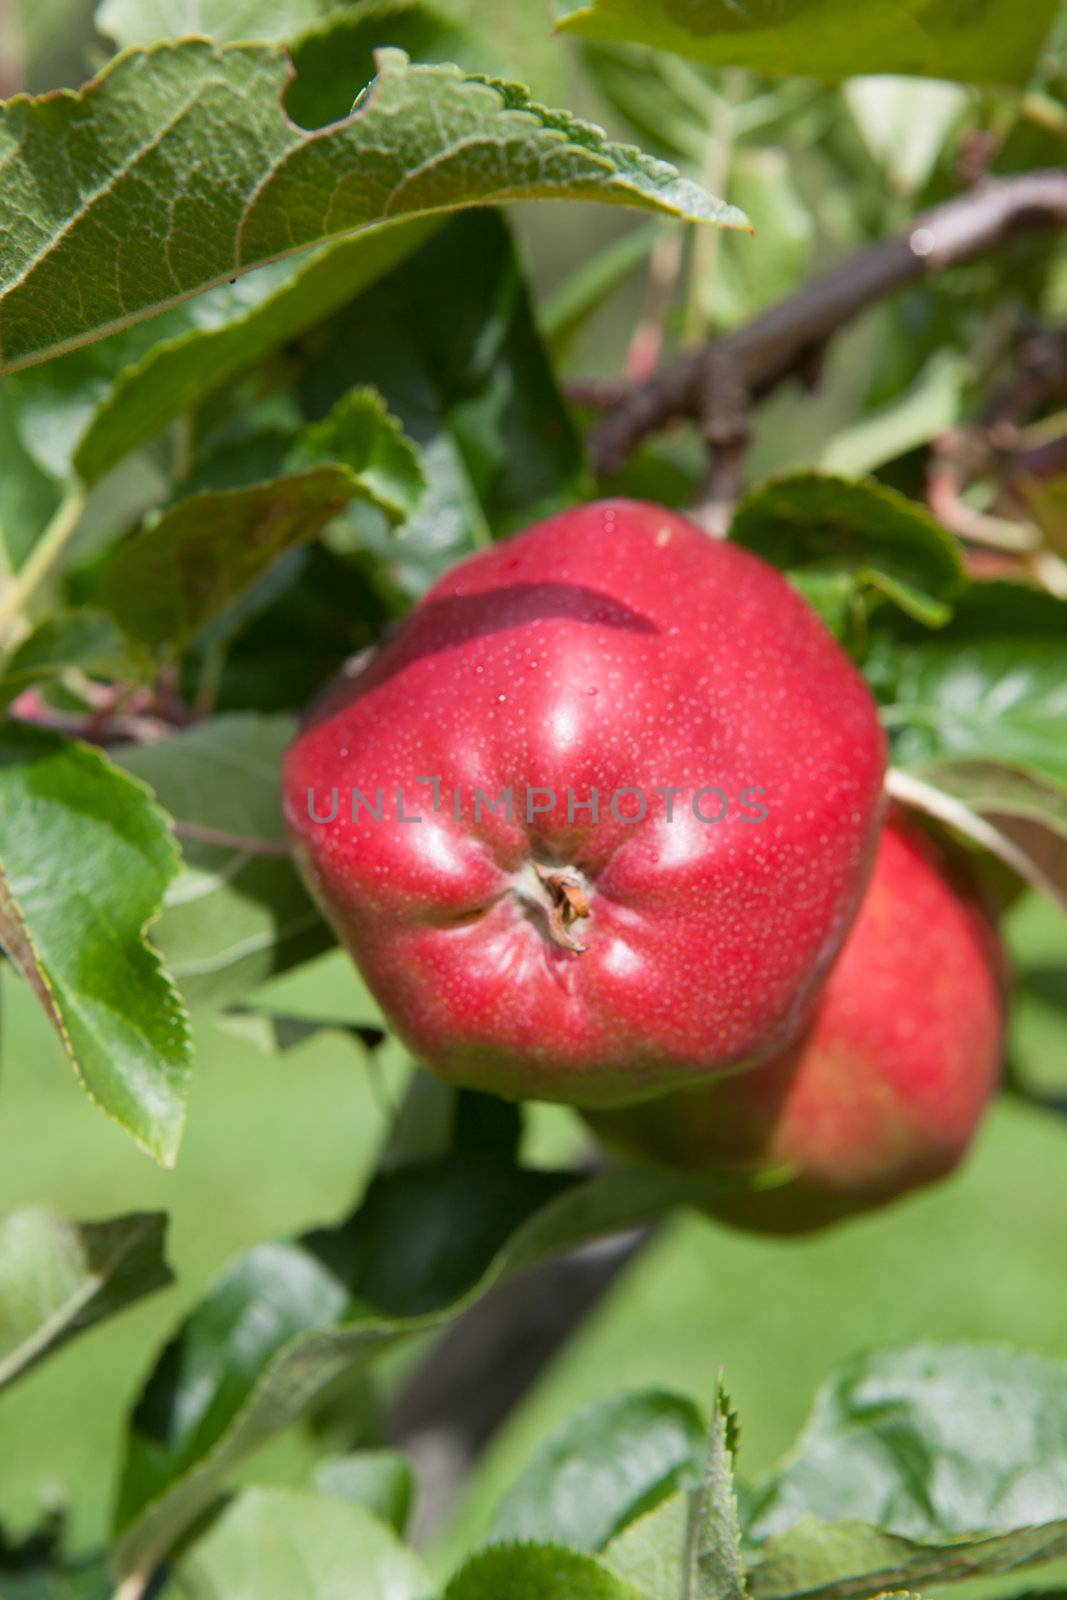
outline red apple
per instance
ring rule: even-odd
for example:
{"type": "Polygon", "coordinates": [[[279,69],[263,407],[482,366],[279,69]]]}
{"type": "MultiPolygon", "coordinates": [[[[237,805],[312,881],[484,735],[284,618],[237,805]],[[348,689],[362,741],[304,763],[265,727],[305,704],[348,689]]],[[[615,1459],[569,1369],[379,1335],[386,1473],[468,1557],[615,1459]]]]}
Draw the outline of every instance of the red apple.
{"type": "Polygon", "coordinates": [[[994,928],[971,884],[916,827],[894,813],[882,835],[872,880],[854,927],[825,988],[809,1034],[782,1055],[737,1077],[659,1098],[635,1111],[615,1110],[589,1116],[607,1142],[655,1163],[706,1174],[788,1167],[796,1177],[783,1187],[725,1197],[708,1208],[725,1221],[762,1231],[788,1233],[819,1227],[946,1175],[964,1156],[996,1084],[1001,1060],[1003,957],[994,928]]]}
{"type": "Polygon", "coordinates": [[[803,1027],[860,902],[880,825],[885,754],[875,706],[865,684],[813,611],[770,566],[657,506],[615,500],[568,511],[461,563],[433,588],[365,668],[329,697],[289,750],[284,773],[284,804],[298,859],[314,892],[396,1031],[426,1067],[452,1081],[498,1093],[596,1105],[619,1103],[755,1061],[781,1049],[803,1027]]]}

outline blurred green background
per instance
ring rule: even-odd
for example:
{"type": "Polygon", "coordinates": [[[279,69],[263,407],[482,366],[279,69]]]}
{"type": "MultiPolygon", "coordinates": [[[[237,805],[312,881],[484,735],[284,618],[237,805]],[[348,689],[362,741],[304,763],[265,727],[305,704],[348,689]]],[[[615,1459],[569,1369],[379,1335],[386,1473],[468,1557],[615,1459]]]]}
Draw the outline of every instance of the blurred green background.
{"type": "MultiPolygon", "coordinates": [[[[752,1477],[790,1443],[817,1383],[841,1359],[873,1345],[936,1338],[996,1339],[1067,1358],[1067,1211],[1063,1199],[1067,1118],[1007,1094],[994,1110],[969,1163],[957,1178],[895,1207],[806,1242],[779,1244],[730,1233],[694,1217],[679,1218],[622,1278],[493,1441],[439,1550],[444,1558],[479,1528],[534,1445],[580,1403],[631,1386],[661,1384],[706,1401],[720,1365],[743,1421],[742,1470],[752,1477]]],[[[53,1035],[25,987],[3,972],[3,1092],[0,1101],[0,1210],[42,1201],[80,1218],[160,1206],[172,1211],[170,1254],[179,1283],[76,1342],[0,1398],[0,1519],[12,1534],[31,1525],[43,1509],[70,1500],[74,1543],[88,1547],[106,1528],[123,1420],[161,1338],[231,1253],[257,1240],[340,1215],[360,1187],[402,1092],[400,1070],[372,1073],[358,1044],[340,1031],[325,1032],[282,1055],[269,1055],[216,1024],[201,1024],[188,1134],[176,1172],[163,1174],[85,1100],[53,1035]]],[[[1009,933],[1021,976],[1011,1050],[1018,1069],[1036,1089],[1067,1095],[1067,918],[1031,898],[1012,912],[1009,933]]],[[[299,1009],[299,988],[343,1017],[350,978],[344,957],[332,954],[286,981],[287,1010],[299,1009]]],[[[248,1465],[245,1476],[298,1481],[312,1457],[309,1438],[294,1431],[248,1465]]],[[[534,1158],[546,1161],[573,1153],[578,1126],[568,1113],[544,1108],[535,1115],[534,1158]]]]}

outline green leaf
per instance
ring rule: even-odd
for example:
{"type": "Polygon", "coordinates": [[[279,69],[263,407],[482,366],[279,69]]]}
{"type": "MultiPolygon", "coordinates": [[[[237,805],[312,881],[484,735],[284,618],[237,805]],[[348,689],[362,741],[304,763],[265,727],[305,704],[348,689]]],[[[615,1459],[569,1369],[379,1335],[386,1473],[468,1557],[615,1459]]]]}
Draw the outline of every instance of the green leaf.
{"type": "Polygon", "coordinates": [[[1019,84],[1030,75],[1055,15],[1055,0],[989,0],[981,6],[955,4],[953,0],[915,0],[904,6],[896,0],[868,0],[859,29],[851,0],[690,0],[682,7],[673,0],[556,0],[559,27],[587,38],[636,41],[679,53],[711,65],[745,67],[764,73],[808,76],[833,81],[864,73],[921,75],[983,83],[1019,84]]]}
{"type": "Polygon", "coordinates": [[[327,1458],[318,1463],[313,1474],[313,1487],[318,1494],[359,1503],[376,1517],[402,1535],[406,1529],[416,1496],[416,1484],[413,1470],[407,1458],[398,1451],[382,1449],[327,1458]]]}
{"type": "Polygon", "coordinates": [[[968,363],[962,355],[949,349],[940,349],[930,357],[912,383],[881,407],[835,432],[818,458],[821,470],[846,476],[869,473],[915,449],[959,422],[964,410],[965,383],[969,375],[968,363]]]}
{"type": "Polygon", "coordinates": [[[387,411],[380,395],[373,388],[356,388],[341,397],[325,419],[306,428],[293,445],[292,464],[301,466],[329,462],[341,463],[358,479],[361,495],[397,524],[414,515],[426,482],[416,451],[387,411]]]}
{"type": "MultiPolygon", "coordinates": [[[[168,891],[152,938],[190,1005],[219,1007],[247,998],[249,989],[331,947],[334,938],[311,903],[285,850],[278,789],[279,763],[296,727],[290,717],[232,714],[215,717],[153,745],[121,748],[114,757],[125,769],[148,783],[175,820],[183,852],[183,870],[168,891]]],[[[285,1009],[284,997],[274,1002],[266,998],[267,1008],[285,1009]]],[[[362,992],[354,969],[351,978],[353,994],[362,992]]]]}
{"type": "Polygon", "coordinates": [[[444,1593],[443,1600],[544,1600],[557,1596],[572,1600],[644,1600],[641,1596],[625,1582],[587,1555],[549,1544],[514,1544],[493,1547],[474,1556],[452,1579],[444,1593]]]}
{"type": "Polygon", "coordinates": [[[804,195],[790,151],[766,145],[751,147],[742,145],[734,155],[731,173],[731,191],[752,222],[758,242],[757,248],[745,248],[747,240],[730,241],[742,247],[720,249],[714,274],[703,282],[700,304],[707,323],[718,328],[740,325],[794,291],[811,273],[818,244],[817,230],[810,199],[804,195]]]}
{"type": "Polygon", "coordinates": [[[1005,763],[972,759],[944,759],[908,772],[893,771],[890,781],[891,791],[902,801],[957,829],[1010,866],[1024,881],[1067,908],[1067,786],[1053,784],[1022,769],[1005,763]]]}
{"type": "Polygon", "coordinates": [[[189,1042],[184,1008],[158,957],[143,937],[179,864],[166,818],[145,790],[96,751],[28,726],[8,723],[0,727],[0,941],[41,1002],[89,1096],[165,1166],[174,1165],[183,1127],[189,1068],[189,1042]]]}
{"type": "Polygon", "coordinates": [[[22,564],[41,530],[47,525],[59,502],[59,486],[27,449],[19,431],[17,410],[11,384],[2,384],[0,388],[0,458],[3,462],[3,470],[0,474],[0,574],[15,569],[22,564]]]}
{"type": "Polygon", "coordinates": [[[552,36],[546,7],[500,7],[496,0],[445,0],[440,6],[427,0],[321,0],[240,0],[236,5],[224,0],[155,0],[143,7],[134,0],[105,0],[97,13],[97,26],[124,47],[192,33],[205,34],[218,43],[255,39],[288,44],[298,74],[286,104],[291,117],[306,127],[345,117],[352,103],[354,83],[367,81],[373,74],[372,49],[385,45],[401,47],[415,60],[456,61],[468,68],[535,84],[541,99],[565,96],[567,84],[563,53],[552,36]]]}
{"type": "Polygon", "coordinates": [[[53,1551],[49,1548],[36,1560],[29,1562],[20,1560],[12,1572],[6,1572],[0,1560],[0,1592],[4,1600],[111,1600],[113,1591],[106,1553],[64,1561],[52,1559],[53,1551]]]}
{"type": "Polygon", "coordinates": [[[691,1593],[685,1562],[690,1516],[690,1495],[679,1491],[627,1526],[609,1545],[604,1553],[605,1564],[634,1586],[645,1600],[690,1600],[691,1593]]]}
{"type": "Polygon", "coordinates": [[[692,1487],[672,1495],[653,1510],[633,1521],[608,1546],[604,1555],[608,1565],[635,1585],[647,1600],[746,1600],[747,1590],[741,1552],[741,1533],[734,1482],[734,1458],[738,1434],[737,1423],[720,1381],[716,1385],[716,1399],[709,1443],[705,1440],[702,1478],[692,1487]]]}
{"type": "Polygon", "coordinates": [[[435,219],[418,219],[370,230],[297,259],[270,264],[233,283],[221,285],[157,317],[10,379],[25,437],[37,452],[47,451],[46,465],[57,474],[74,470],[86,485],[93,485],[122,458],[154,437],[173,419],[191,411],[218,389],[351,299],[418,246],[438,225],[435,219]]]}
{"type": "Polygon", "coordinates": [[[1067,603],[1024,583],[988,581],[974,584],[958,598],[952,622],[935,633],[907,625],[904,619],[879,618],[867,666],[868,676],[883,702],[883,720],[893,737],[895,763],[912,768],[942,757],[980,757],[1027,768],[1057,783],[1067,782],[1067,603]]]}
{"type": "Polygon", "coordinates": [[[455,219],[411,258],[313,337],[301,392],[307,415],[323,416],[353,383],[376,387],[420,449],[429,484],[418,511],[405,526],[400,542],[369,527],[362,506],[348,512],[355,549],[374,551],[388,566],[389,578],[414,594],[474,547],[576,500],[584,485],[581,447],[540,342],[511,234],[498,214],[486,212],[455,219]],[[426,284],[433,284],[433,316],[426,315],[426,284]]]}
{"type": "Polygon", "coordinates": [[[285,550],[315,538],[356,491],[356,478],[340,466],[323,466],[283,476],[249,488],[201,492],[179,500],[120,549],[108,567],[98,596],[130,637],[145,644],[179,649],[262,576],[285,550]]]}
{"type": "Polygon", "coordinates": [[[601,1550],[625,1526],[680,1487],[698,1483],[706,1453],[706,1426],[696,1406],[685,1398],[658,1390],[648,1390],[597,1401],[581,1410],[540,1448],[499,1508],[491,1532],[492,1540],[556,1543],[591,1552],[601,1550]]]}
{"type": "Polygon", "coordinates": [[[514,1163],[523,1133],[523,1107],[459,1089],[428,1073],[415,1070],[411,1075],[378,1158],[381,1171],[464,1153],[472,1144],[475,1161],[487,1159],[514,1163]],[[470,1118],[467,1108],[472,1103],[500,1108],[495,1115],[470,1118]]]}
{"type": "Polygon", "coordinates": [[[769,1541],[749,1571],[752,1600],[857,1600],[907,1586],[943,1585],[1009,1572],[1057,1560],[1067,1553],[1067,1521],[1036,1528],[1024,1528],[996,1537],[964,1538],[941,1545],[905,1539],[859,1522],[824,1523],[807,1518],[782,1535],[769,1541]]]}
{"type": "Polygon", "coordinates": [[[44,1207],[31,1207],[0,1218],[0,1389],[72,1338],[173,1280],[162,1253],[167,1218],[161,1213],[136,1213],[99,1222],[75,1223],[44,1207]]]}
{"type": "MultiPolygon", "coordinates": [[[[456,63],[469,72],[518,80],[527,85],[536,84],[541,103],[566,102],[566,83],[532,76],[530,59],[511,69],[497,50],[501,37],[501,27],[475,32],[462,25],[458,0],[445,0],[442,6],[431,0],[360,0],[360,4],[333,5],[324,17],[289,43],[296,76],[286,101],[289,116],[303,127],[317,128],[347,117],[352,107],[352,84],[368,82],[375,74],[375,52],[384,45],[399,48],[415,61],[456,63]]],[[[542,35],[549,36],[547,21],[542,19],[542,35]]]]}
{"type": "Polygon", "coordinates": [[[501,1278],[558,1250],[650,1220],[677,1204],[706,1199],[709,1184],[648,1173],[611,1174],[581,1183],[571,1175],[509,1168],[498,1160],[482,1163],[465,1156],[398,1169],[376,1177],[358,1211],[347,1222],[294,1243],[263,1245],[236,1260],[192,1314],[160,1359],[133,1416],[118,1506],[118,1564],[124,1572],[143,1570],[161,1557],[213,1499],[244,1455],[308,1411],[338,1382],[351,1380],[371,1359],[404,1338],[439,1328],[501,1278]]]}
{"type": "Polygon", "coordinates": [[[193,1543],[177,1565],[181,1592],[191,1600],[327,1600],[344,1595],[345,1600],[431,1600],[431,1579],[416,1554],[401,1544],[394,1531],[357,1503],[291,1489],[251,1487],[242,1491],[202,1538],[193,1543]]]}
{"type": "Polygon", "coordinates": [[[461,19],[464,28],[487,54],[490,70],[496,75],[520,80],[534,85],[540,98],[552,100],[564,99],[574,86],[572,62],[553,33],[551,6],[501,4],[501,0],[446,0],[448,13],[461,19]]]}
{"type": "Polygon", "coordinates": [[[301,469],[248,487],[201,491],[179,500],[119,550],[107,570],[99,596],[131,637],[149,645],[185,643],[262,578],[285,551],[310,540],[355,496],[368,502],[394,523],[411,514],[420,498],[424,481],[416,453],[373,390],[354,390],[343,396],[326,419],[300,436],[283,464],[301,469]]]}
{"type": "Polygon", "coordinates": [[[844,85],[843,95],[868,149],[882,167],[896,193],[910,195],[922,189],[932,175],[944,143],[968,104],[967,92],[958,85],[945,82],[924,82],[911,77],[897,77],[880,73],[876,76],[853,78],[844,85]]]}
{"type": "Polygon", "coordinates": [[[220,43],[250,40],[285,43],[326,18],[336,0],[102,0],[95,13],[95,26],[120,49],[184,35],[201,35],[220,43]]]}
{"type": "Polygon", "coordinates": [[[1067,556],[1067,476],[1045,480],[1034,478],[1024,478],[1019,486],[1021,494],[1036,522],[1041,529],[1050,548],[1062,558],[1067,556]]]}
{"type": "Polygon", "coordinates": [[[204,289],[269,261],[387,220],[521,198],[599,199],[730,226],[744,226],[741,214],[635,148],[613,145],[593,126],[534,105],[521,88],[468,76],[452,66],[411,65],[399,50],[380,51],[377,76],[347,119],[314,132],[302,131],[282,114],[288,67],[280,49],[258,45],[217,46],[188,40],[121,55],[83,93],[7,102],[0,121],[0,164],[4,172],[0,225],[7,246],[0,275],[0,371],[24,367],[165,309],[204,289]],[[196,165],[198,184],[175,199],[175,173],[196,165]]]}
{"type": "Polygon", "coordinates": [[[844,1365],[818,1392],[811,1414],[783,1469],[761,1487],[748,1533],[756,1542],[780,1533],[807,1515],[827,1521],[860,1520],[907,1538],[940,1540],[984,1531],[1005,1531],[1057,1521],[1067,1516],[1067,1365],[1001,1348],[963,1345],[914,1346],[862,1357],[844,1365]]]}
{"type": "Polygon", "coordinates": [[[729,538],[789,572],[824,574],[850,573],[857,588],[871,588],[929,627],[943,625],[952,614],[952,602],[965,584],[964,571],[955,541],[924,509],[897,492],[874,481],[855,482],[819,473],[797,473],[773,479],[748,494],[739,506],[729,538]]]}
{"type": "Polygon", "coordinates": [[[612,240],[574,269],[552,293],[540,308],[538,322],[558,359],[585,323],[652,252],[663,231],[661,223],[651,222],[628,230],[612,240]]]}
{"type": "Polygon", "coordinates": [[[690,1494],[686,1552],[690,1576],[689,1600],[745,1600],[747,1592],[741,1554],[741,1533],[734,1482],[734,1457],[737,1439],[737,1423],[720,1380],[717,1387],[715,1408],[712,1421],[710,1449],[703,1483],[690,1494]]]}
{"type": "MultiPolygon", "coordinates": [[[[381,583],[375,557],[358,550],[345,554],[332,547],[349,539],[349,528],[339,520],[329,524],[322,539],[286,552],[252,588],[202,631],[182,661],[182,681],[184,696],[194,704],[215,704],[219,710],[276,713],[309,704],[361,651],[372,647],[401,607],[394,592],[381,583]]],[[[383,549],[394,552],[399,545],[386,518],[374,512],[383,549]]]]}
{"type": "Polygon", "coordinates": [[[77,667],[85,671],[118,676],[129,668],[125,641],[112,619],[103,612],[85,608],[57,613],[40,624],[0,667],[0,709],[5,708],[27,688],[58,679],[70,668],[77,667]]]}
{"type": "Polygon", "coordinates": [[[704,159],[708,130],[722,103],[703,70],[666,52],[629,45],[590,43],[582,48],[582,66],[601,97],[655,153],[683,162],[692,170],[699,170],[704,159]]]}
{"type": "Polygon", "coordinates": [[[846,645],[866,617],[851,574],[844,572],[824,572],[801,569],[788,572],[790,582],[820,616],[828,628],[846,645]]]}

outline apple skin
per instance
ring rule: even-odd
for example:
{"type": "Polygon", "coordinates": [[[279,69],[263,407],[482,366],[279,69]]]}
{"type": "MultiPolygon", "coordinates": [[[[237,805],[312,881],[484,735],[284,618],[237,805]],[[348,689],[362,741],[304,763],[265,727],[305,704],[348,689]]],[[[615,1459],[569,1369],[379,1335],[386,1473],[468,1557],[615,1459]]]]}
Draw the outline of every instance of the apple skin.
{"type": "MultiPolygon", "coordinates": [[[[326,697],[289,750],[283,770],[284,806],[298,865],[396,1032],[426,1068],[456,1083],[505,1096],[615,1105],[767,1057],[801,1031],[854,916],[870,869],[883,809],[885,745],[869,689],[813,611],[768,564],[656,506],[616,499],[565,512],[457,565],[426,595],[362,671],[326,697]],[[729,814],[719,823],[697,820],[691,800],[707,784],[726,792],[729,814]],[[474,789],[515,791],[515,815],[472,810],[474,789]],[[539,785],[556,792],[556,809],[525,820],[526,790],[539,785]],[[627,785],[646,792],[645,820],[623,820],[639,799],[610,796],[627,785]],[[350,802],[353,788],[382,809],[382,821],[350,802]],[[598,821],[577,806],[596,788],[602,798],[598,821]],[[672,821],[656,785],[679,786],[672,821]],[[398,787],[418,824],[400,822],[394,797],[398,787]],[[440,778],[440,810],[434,809],[427,777],[440,778]]],[[[698,802],[711,818],[723,808],[714,795],[698,802]]]]}
{"type": "Polygon", "coordinates": [[[718,1219],[752,1230],[785,1235],[819,1228],[941,1178],[957,1166],[970,1144],[999,1078],[1002,1047],[1005,961],[996,930],[961,861],[950,861],[925,834],[895,810],[883,831],[871,882],[846,945],[828,980],[810,1032],[781,1056],[729,1080],[661,1097],[639,1109],[590,1113],[588,1119],[604,1141],[631,1156],[704,1175],[791,1168],[795,1177],[780,1187],[721,1196],[706,1207],[718,1219]]]}

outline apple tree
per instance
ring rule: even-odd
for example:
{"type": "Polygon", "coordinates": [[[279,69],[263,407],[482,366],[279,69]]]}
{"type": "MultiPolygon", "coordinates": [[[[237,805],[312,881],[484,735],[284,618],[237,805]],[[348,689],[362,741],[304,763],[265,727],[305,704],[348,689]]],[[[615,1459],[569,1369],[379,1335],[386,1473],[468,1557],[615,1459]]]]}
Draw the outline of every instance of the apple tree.
{"type": "Polygon", "coordinates": [[[0,1600],[875,1600],[977,1579],[1006,1600],[1067,1571],[1067,1356],[1063,1302],[1067,984],[1067,11],[1035,0],[455,0],[21,0],[0,32],[0,1600]]]}

